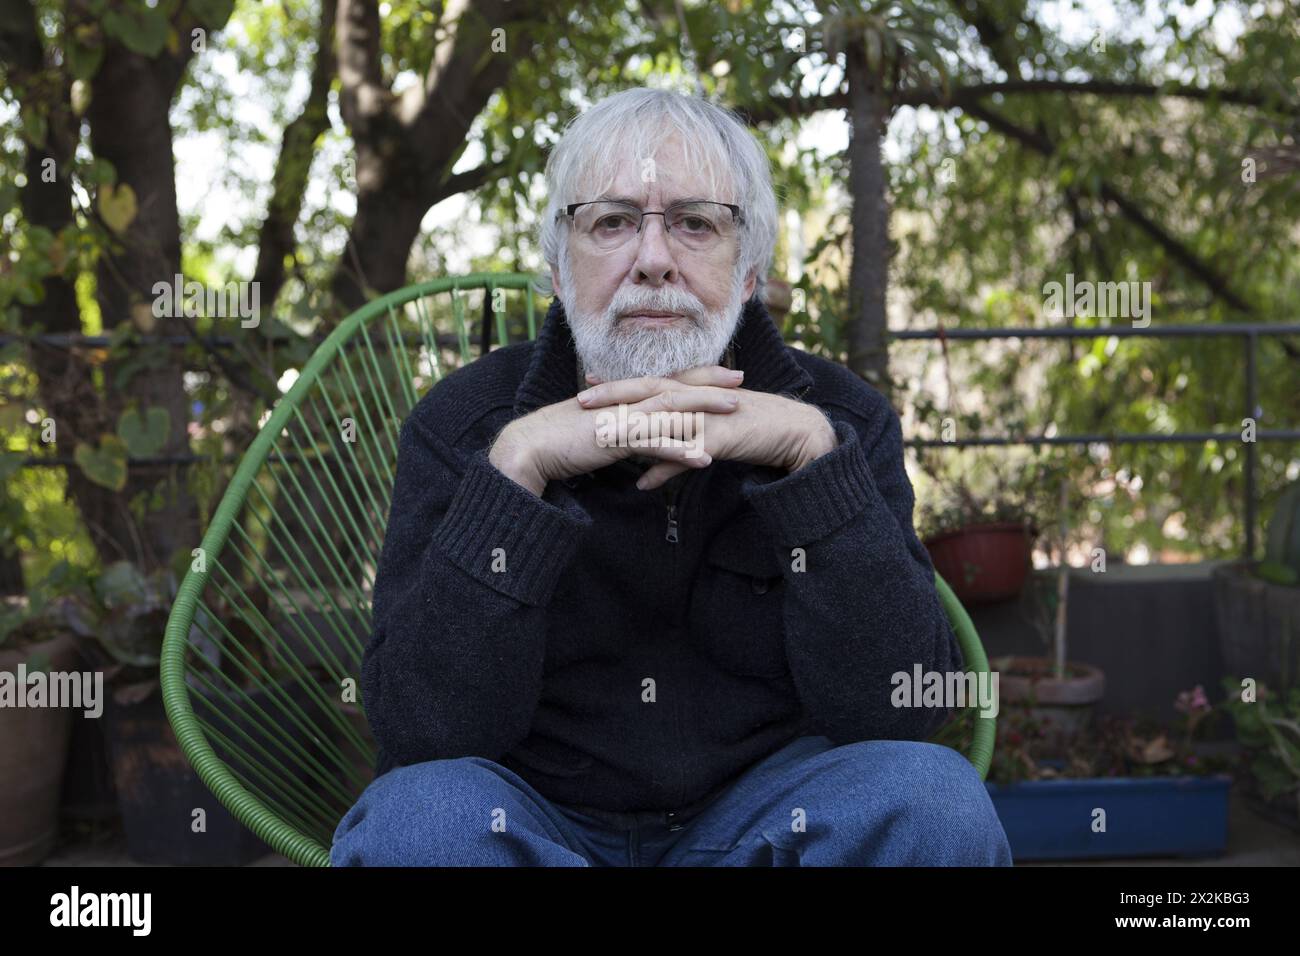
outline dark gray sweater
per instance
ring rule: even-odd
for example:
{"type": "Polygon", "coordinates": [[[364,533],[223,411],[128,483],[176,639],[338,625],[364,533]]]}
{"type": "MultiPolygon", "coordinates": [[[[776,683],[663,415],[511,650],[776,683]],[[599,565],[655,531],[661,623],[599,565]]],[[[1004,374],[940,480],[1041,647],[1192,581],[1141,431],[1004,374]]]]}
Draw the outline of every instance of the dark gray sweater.
{"type": "Polygon", "coordinates": [[[554,299],[536,341],[500,348],[446,377],[421,400],[401,427],[396,482],[373,598],[373,630],[364,655],[361,683],[365,712],[381,749],[376,769],[476,754],[511,768],[547,798],[623,825],[635,820],[686,821],[750,766],[801,733],[824,734],[838,744],[870,739],[926,739],[947,712],[891,706],[891,674],[960,669],[962,657],[935,590],[933,566],[912,527],[913,492],[904,470],[900,420],[882,394],[840,365],[786,346],[769,314],[756,297],[747,304],[730,352],[749,389],[794,396],[819,407],[833,422],[840,445],[793,474],[726,460],[682,474],[661,489],[640,492],[633,484],[644,467],[627,461],[547,487],[540,499],[490,464],[486,451],[504,424],[537,408],[573,397],[579,391],[577,357],[561,303],[554,299]]]}

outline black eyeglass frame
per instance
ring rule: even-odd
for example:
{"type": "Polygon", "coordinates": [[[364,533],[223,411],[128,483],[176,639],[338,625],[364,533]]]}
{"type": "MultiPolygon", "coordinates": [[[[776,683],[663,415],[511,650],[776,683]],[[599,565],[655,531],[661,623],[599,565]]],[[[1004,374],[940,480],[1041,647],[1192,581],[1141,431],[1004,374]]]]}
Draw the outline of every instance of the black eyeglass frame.
{"type": "Polygon", "coordinates": [[[672,234],[667,222],[667,213],[677,207],[705,203],[721,206],[728,209],[732,213],[734,224],[739,226],[745,223],[740,205],[708,200],[685,200],[671,204],[662,211],[653,211],[641,210],[633,204],[619,202],[615,200],[602,199],[570,204],[560,210],[559,215],[568,217],[570,224],[574,222],[575,211],[582,206],[600,203],[609,203],[626,206],[630,208],[637,209],[641,212],[641,220],[638,226],[637,234],[639,235],[644,224],[644,218],[649,215],[660,215],[664,217],[665,233],[672,234]]]}

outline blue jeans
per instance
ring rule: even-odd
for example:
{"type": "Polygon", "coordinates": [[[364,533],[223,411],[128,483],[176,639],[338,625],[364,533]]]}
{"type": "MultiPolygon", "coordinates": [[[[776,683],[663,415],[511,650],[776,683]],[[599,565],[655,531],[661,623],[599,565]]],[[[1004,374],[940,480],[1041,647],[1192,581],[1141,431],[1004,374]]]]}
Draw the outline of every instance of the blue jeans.
{"type": "Polygon", "coordinates": [[[544,798],[515,773],[481,756],[439,760],[394,768],[371,784],[336,827],[330,856],[332,866],[706,866],[1011,865],[1010,845],[987,792],[975,768],[957,751],[933,743],[880,740],[836,746],[824,735],[799,737],[750,768],[696,816],[674,830],[661,823],[619,830],[544,798]]]}

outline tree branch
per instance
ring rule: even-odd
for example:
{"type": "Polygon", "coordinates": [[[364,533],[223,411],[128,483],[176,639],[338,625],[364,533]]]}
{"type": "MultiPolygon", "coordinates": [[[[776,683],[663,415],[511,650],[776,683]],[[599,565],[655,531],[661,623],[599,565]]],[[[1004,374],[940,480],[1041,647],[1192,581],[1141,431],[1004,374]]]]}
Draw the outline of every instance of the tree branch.
{"type": "MultiPolygon", "coordinates": [[[[1238,310],[1249,313],[1254,308],[1230,287],[1227,281],[1184,243],[1151,218],[1130,198],[1103,179],[1100,192],[1103,198],[1117,207],[1121,213],[1221,299],[1238,310]]],[[[1022,128],[994,111],[980,105],[971,105],[965,108],[969,114],[988,123],[991,128],[1048,158],[1055,154],[1056,146],[1042,134],[1022,128]]]]}
{"type": "Polygon", "coordinates": [[[935,87],[900,91],[895,100],[897,105],[918,106],[923,105],[941,108],[963,107],[996,94],[1015,95],[1062,92],[1077,95],[1094,95],[1116,97],[1174,97],[1207,102],[1220,102],[1264,108],[1277,108],[1279,112],[1292,113],[1299,107],[1272,93],[1256,90],[1223,89],[1192,86],[1187,84],[1153,84],[1099,80],[1071,81],[1055,79],[1030,79],[968,85],[945,90],[935,87]]]}
{"type": "Polygon", "coordinates": [[[270,313],[286,280],[285,261],[295,250],[294,228],[301,213],[316,141],[330,126],[328,115],[328,96],[335,71],[334,30],[337,5],[335,0],[322,0],[322,11],[317,33],[317,47],[308,97],[300,114],[286,126],[273,176],[273,191],[259,235],[259,255],[253,278],[259,289],[261,310],[270,313]]]}
{"type": "Polygon", "coordinates": [[[453,142],[463,141],[474,119],[482,110],[493,93],[505,83],[519,54],[523,52],[518,31],[511,31],[536,13],[532,0],[449,0],[444,19],[449,25],[447,35],[435,50],[423,86],[408,88],[401,104],[401,114],[418,144],[431,144],[444,137],[453,142]],[[509,52],[493,50],[495,29],[504,29],[509,52]]]}
{"type": "Polygon", "coordinates": [[[757,126],[790,118],[803,118],[825,110],[847,109],[851,106],[848,92],[838,91],[837,92],[814,97],[790,96],[769,96],[761,103],[734,107],[738,113],[745,117],[750,125],[757,126]]]}
{"type": "Polygon", "coordinates": [[[336,29],[338,74],[341,82],[340,109],[341,115],[355,137],[367,139],[372,135],[372,122],[386,113],[393,98],[383,79],[380,45],[381,38],[378,5],[374,0],[338,0],[336,29]]]}

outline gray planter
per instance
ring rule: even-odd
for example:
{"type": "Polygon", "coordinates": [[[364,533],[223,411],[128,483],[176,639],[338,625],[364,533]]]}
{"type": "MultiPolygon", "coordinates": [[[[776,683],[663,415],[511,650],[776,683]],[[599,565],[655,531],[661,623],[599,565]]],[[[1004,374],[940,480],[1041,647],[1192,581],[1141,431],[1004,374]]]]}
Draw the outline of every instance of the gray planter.
{"type": "Polygon", "coordinates": [[[1216,567],[1212,573],[1220,652],[1226,673],[1239,678],[1250,677],[1275,689],[1293,686],[1300,678],[1300,588],[1277,585],[1256,577],[1252,572],[1258,562],[1233,562],[1216,567]]]}
{"type": "Polygon", "coordinates": [[[1044,737],[1027,744],[1028,751],[1039,758],[1059,755],[1084,733],[1090,725],[1094,709],[1105,693],[1105,674],[1098,668],[1081,662],[1067,661],[1067,675],[1063,680],[1053,676],[1052,661],[1043,657],[1010,656],[991,659],[990,666],[999,673],[999,699],[1009,717],[1018,711],[1041,727],[1044,737]]]}

